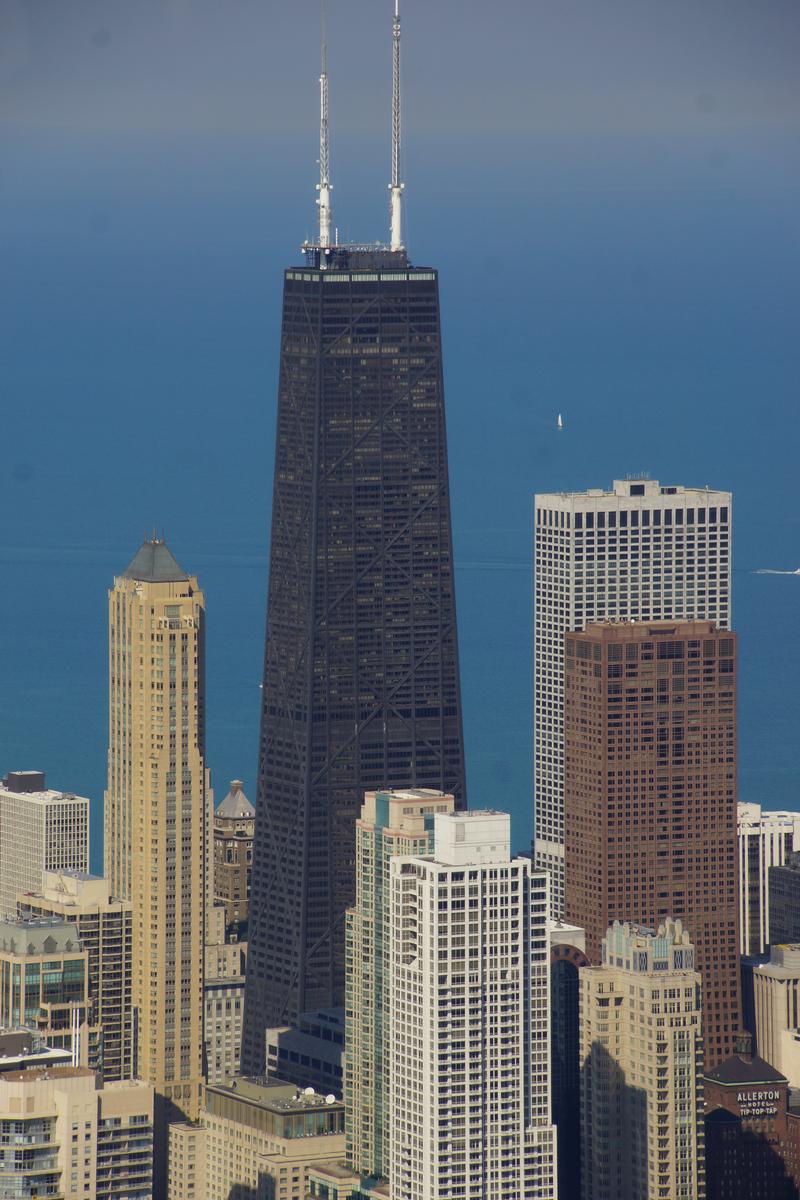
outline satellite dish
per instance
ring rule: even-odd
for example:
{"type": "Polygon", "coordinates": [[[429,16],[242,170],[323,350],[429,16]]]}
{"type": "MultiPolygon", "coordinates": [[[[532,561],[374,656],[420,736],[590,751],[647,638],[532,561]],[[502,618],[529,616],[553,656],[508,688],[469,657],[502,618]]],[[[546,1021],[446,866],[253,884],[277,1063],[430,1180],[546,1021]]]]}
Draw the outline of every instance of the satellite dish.
{"type": "Polygon", "coordinates": [[[335,1094],[328,1094],[325,1098],[326,1104],[331,1104],[335,1103],[336,1099],[335,1094]]]}

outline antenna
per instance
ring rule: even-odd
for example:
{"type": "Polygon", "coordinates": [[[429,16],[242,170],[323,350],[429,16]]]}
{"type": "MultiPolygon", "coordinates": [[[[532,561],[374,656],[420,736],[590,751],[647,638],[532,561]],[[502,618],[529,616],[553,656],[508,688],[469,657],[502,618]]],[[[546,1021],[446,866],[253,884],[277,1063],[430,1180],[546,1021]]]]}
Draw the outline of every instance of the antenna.
{"type": "Polygon", "coordinates": [[[321,72],[319,80],[320,84],[320,130],[319,177],[317,206],[319,210],[319,244],[322,249],[330,246],[331,221],[332,215],[330,194],[332,190],[329,175],[328,93],[327,56],[325,10],[325,0],[321,0],[321,72]]]}
{"type": "Polygon", "coordinates": [[[402,229],[402,196],[404,185],[400,180],[401,117],[400,68],[400,42],[401,32],[399,6],[399,0],[395,0],[395,9],[392,30],[392,104],[391,127],[391,173],[390,192],[391,198],[390,247],[392,251],[403,250],[402,229]]]}

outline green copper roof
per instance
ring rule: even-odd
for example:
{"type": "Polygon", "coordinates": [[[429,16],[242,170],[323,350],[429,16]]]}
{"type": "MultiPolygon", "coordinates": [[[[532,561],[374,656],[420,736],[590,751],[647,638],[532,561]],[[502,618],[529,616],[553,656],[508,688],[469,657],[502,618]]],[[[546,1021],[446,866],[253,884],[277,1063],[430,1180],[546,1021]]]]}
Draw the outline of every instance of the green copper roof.
{"type": "Polygon", "coordinates": [[[182,569],[164,542],[155,539],[144,541],[142,545],[125,571],[122,576],[146,582],[176,582],[189,580],[190,576],[182,569]]]}

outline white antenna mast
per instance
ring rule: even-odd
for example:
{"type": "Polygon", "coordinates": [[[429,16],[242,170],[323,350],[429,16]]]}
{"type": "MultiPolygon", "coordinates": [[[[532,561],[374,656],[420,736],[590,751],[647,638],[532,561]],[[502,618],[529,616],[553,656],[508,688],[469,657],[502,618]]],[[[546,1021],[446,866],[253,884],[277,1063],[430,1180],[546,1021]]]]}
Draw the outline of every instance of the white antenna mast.
{"type": "Polygon", "coordinates": [[[319,246],[326,249],[331,243],[331,231],[332,211],[330,194],[332,190],[329,174],[328,92],[327,53],[324,0],[321,2],[321,58],[320,91],[320,132],[319,177],[317,206],[319,210],[319,246]]]}
{"type": "Polygon", "coordinates": [[[400,180],[401,120],[400,63],[400,39],[401,33],[399,7],[399,0],[395,0],[395,10],[392,29],[392,91],[391,146],[391,181],[390,185],[391,205],[391,230],[390,247],[392,251],[403,250],[402,227],[402,196],[404,185],[400,180]]]}

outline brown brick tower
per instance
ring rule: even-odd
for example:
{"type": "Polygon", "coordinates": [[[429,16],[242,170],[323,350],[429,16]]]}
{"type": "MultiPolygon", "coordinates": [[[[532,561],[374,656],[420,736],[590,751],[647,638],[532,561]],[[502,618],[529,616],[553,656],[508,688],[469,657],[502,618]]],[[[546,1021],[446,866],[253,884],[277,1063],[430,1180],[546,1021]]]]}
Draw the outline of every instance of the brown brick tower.
{"type": "Polygon", "coordinates": [[[733,1054],[740,1025],[738,942],[736,797],[735,636],[707,621],[680,623],[608,623],[589,625],[584,633],[566,634],[565,677],[565,793],[566,919],[586,929],[586,951],[591,960],[598,963],[602,936],[615,919],[656,927],[667,917],[682,918],[695,944],[703,986],[703,1029],[708,1067],[733,1054]]]}

